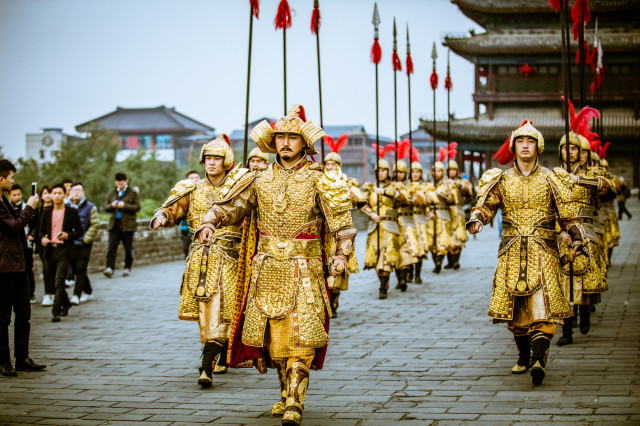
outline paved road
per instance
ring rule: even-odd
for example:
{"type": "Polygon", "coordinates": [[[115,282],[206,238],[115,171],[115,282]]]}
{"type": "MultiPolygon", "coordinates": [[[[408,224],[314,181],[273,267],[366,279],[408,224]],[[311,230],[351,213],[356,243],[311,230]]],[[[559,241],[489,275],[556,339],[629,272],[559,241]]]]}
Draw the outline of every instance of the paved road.
{"type": "MultiPolygon", "coordinates": [[[[520,423],[611,424],[640,424],[639,293],[640,209],[636,200],[629,203],[635,219],[622,222],[623,242],[614,254],[609,289],[593,318],[589,336],[576,335],[575,344],[561,349],[552,343],[546,381],[535,389],[528,376],[512,376],[509,371],[517,357],[511,334],[501,325],[492,325],[486,316],[498,242],[496,229],[488,228],[469,244],[462,257],[462,270],[433,275],[425,263],[424,286],[411,285],[406,294],[391,290],[389,300],[377,301],[377,280],[371,270],[352,277],[350,290],[343,295],[339,318],[332,322],[330,347],[324,371],[312,372],[304,419],[304,425],[459,424],[469,420],[491,425],[520,423]]],[[[195,385],[200,347],[197,324],[177,320],[178,290],[183,264],[176,262],[134,269],[133,277],[108,280],[98,275],[92,277],[97,299],[75,308],[61,323],[50,323],[50,310],[34,304],[31,352],[34,359],[49,365],[45,373],[21,373],[18,378],[0,378],[0,423],[71,424],[101,425],[126,423],[173,424],[213,423],[220,424],[279,425],[279,420],[270,416],[271,404],[280,396],[274,371],[262,376],[254,370],[235,370],[215,378],[214,387],[205,391],[195,385]]],[[[359,259],[363,259],[364,234],[358,240],[359,259]]]]}

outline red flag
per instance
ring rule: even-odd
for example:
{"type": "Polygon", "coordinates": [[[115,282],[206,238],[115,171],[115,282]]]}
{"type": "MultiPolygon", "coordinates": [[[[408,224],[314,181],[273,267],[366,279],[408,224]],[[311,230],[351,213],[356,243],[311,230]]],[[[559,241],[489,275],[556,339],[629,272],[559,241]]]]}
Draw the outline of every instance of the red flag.
{"type": "Polygon", "coordinates": [[[311,19],[311,30],[312,34],[317,34],[320,26],[321,18],[319,8],[318,6],[314,6],[311,19]]]}
{"type": "Polygon", "coordinates": [[[449,74],[446,75],[444,86],[446,90],[451,91],[452,87],[452,82],[451,78],[449,74]]]}
{"type": "Polygon", "coordinates": [[[394,71],[402,71],[402,68],[400,59],[397,53],[397,51],[394,51],[392,56],[393,68],[394,71]]]}
{"type": "Polygon", "coordinates": [[[432,90],[436,90],[436,89],[438,85],[438,76],[436,72],[435,68],[434,68],[430,77],[430,83],[432,90]]]}
{"type": "Polygon", "coordinates": [[[253,14],[257,20],[259,17],[259,0],[250,0],[250,2],[252,9],[253,14]]]}
{"type": "Polygon", "coordinates": [[[408,52],[407,54],[406,63],[406,70],[407,76],[414,73],[413,64],[411,56],[408,52]]]}
{"type": "Polygon", "coordinates": [[[374,38],[374,43],[371,49],[371,60],[375,65],[379,64],[381,60],[381,48],[377,38],[375,40],[374,38]]]}
{"type": "Polygon", "coordinates": [[[291,11],[287,0],[281,0],[279,4],[277,14],[274,21],[275,27],[277,29],[283,29],[290,28],[292,24],[291,11]]]}

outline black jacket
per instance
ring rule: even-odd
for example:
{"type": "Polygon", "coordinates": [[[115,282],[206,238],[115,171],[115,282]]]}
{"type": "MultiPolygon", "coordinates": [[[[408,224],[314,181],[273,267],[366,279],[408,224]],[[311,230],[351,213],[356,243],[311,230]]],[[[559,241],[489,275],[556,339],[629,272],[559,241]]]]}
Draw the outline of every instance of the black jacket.
{"type": "Polygon", "coordinates": [[[111,215],[108,226],[108,230],[111,231],[115,225],[117,211],[121,211],[121,229],[125,232],[131,232],[136,231],[137,225],[136,213],[141,209],[138,191],[137,192],[128,187],[125,190],[123,197],[119,197],[117,188],[115,188],[108,193],[104,208],[105,212],[111,213],[111,215]],[[120,209],[113,208],[111,204],[116,200],[124,202],[124,207],[120,209]]]}
{"type": "Polygon", "coordinates": [[[25,252],[27,249],[27,243],[24,229],[35,214],[35,210],[29,206],[17,214],[10,206],[9,202],[3,194],[0,201],[0,273],[14,273],[25,272],[26,268],[25,259],[25,252]]]}
{"type": "MultiPolygon", "coordinates": [[[[83,235],[83,229],[77,209],[66,204],[63,221],[62,231],[67,233],[70,237],[64,241],[64,246],[69,256],[71,257],[75,256],[75,246],[74,241],[83,235]]],[[[43,213],[40,224],[40,238],[45,238],[52,239],[51,231],[52,225],[52,219],[53,207],[47,207],[43,213]]],[[[43,256],[47,256],[48,251],[50,244],[42,247],[43,256]]]]}

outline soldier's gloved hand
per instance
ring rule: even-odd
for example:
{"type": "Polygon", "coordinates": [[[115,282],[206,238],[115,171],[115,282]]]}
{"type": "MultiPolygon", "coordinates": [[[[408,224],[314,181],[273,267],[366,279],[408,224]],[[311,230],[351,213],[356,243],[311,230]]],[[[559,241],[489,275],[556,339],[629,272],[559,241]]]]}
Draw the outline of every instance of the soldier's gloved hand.
{"type": "Polygon", "coordinates": [[[371,217],[371,218],[374,222],[379,223],[381,219],[379,218],[381,217],[376,214],[377,213],[372,213],[370,217],[371,217]]]}
{"type": "Polygon", "coordinates": [[[204,228],[198,232],[197,239],[198,237],[199,242],[203,244],[209,241],[213,235],[213,231],[210,227],[206,227],[204,228]]]}
{"type": "Polygon", "coordinates": [[[469,233],[474,234],[481,232],[483,228],[482,224],[479,222],[474,222],[470,224],[467,229],[468,229],[469,233]]]}
{"type": "Polygon", "coordinates": [[[332,277],[335,277],[344,273],[346,268],[346,262],[342,259],[338,258],[334,258],[332,262],[331,270],[330,273],[332,277]]]}
{"type": "Polygon", "coordinates": [[[155,218],[152,223],[152,228],[155,229],[165,225],[166,223],[166,218],[163,217],[163,216],[159,216],[155,218]]]}
{"type": "Polygon", "coordinates": [[[572,241],[570,236],[566,233],[562,233],[562,240],[565,244],[570,245],[572,241]]]}

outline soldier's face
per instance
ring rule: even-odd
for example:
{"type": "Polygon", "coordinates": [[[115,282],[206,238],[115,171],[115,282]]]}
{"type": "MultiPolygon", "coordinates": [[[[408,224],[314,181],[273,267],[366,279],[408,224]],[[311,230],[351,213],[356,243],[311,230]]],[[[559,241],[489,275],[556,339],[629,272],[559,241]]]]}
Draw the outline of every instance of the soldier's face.
{"type": "Polygon", "coordinates": [[[457,169],[449,169],[448,172],[448,177],[452,179],[457,177],[458,171],[457,169]]]}
{"type": "Polygon", "coordinates": [[[283,160],[288,161],[297,159],[300,155],[304,146],[303,138],[299,135],[291,133],[278,133],[275,137],[276,146],[278,153],[283,160]]]}
{"type": "Polygon", "coordinates": [[[325,164],[325,169],[328,171],[337,171],[337,164],[336,162],[332,160],[328,160],[325,164]]]}
{"type": "Polygon", "coordinates": [[[437,168],[433,170],[433,175],[436,181],[437,180],[443,179],[442,178],[444,174],[444,170],[440,169],[441,168],[437,168]]]}
{"type": "Polygon", "coordinates": [[[526,161],[534,160],[537,155],[537,142],[534,138],[527,136],[520,136],[515,139],[515,145],[516,157],[526,161]]]}
{"type": "Polygon", "coordinates": [[[378,170],[378,177],[380,181],[383,181],[387,179],[389,175],[389,170],[385,168],[383,168],[378,170]]]}
{"type": "Polygon", "coordinates": [[[207,175],[214,177],[218,177],[225,173],[224,164],[224,157],[220,156],[206,155],[204,161],[205,168],[207,175]]]}
{"type": "Polygon", "coordinates": [[[187,179],[195,182],[199,182],[200,180],[200,175],[197,173],[190,173],[187,177],[187,179]]]}
{"type": "Polygon", "coordinates": [[[590,152],[586,150],[582,150],[580,154],[580,165],[584,165],[587,164],[590,159],[590,152]]]}
{"type": "Polygon", "coordinates": [[[412,168],[411,175],[412,181],[420,181],[422,178],[422,171],[419,169],[414,168],[413,170],[412,168]]]}
{"type": "Polygon", "coordinates": [[[406,172],[398,171],[396,174],[398,182],[399,181],[404,181],[406,178],[406,172]]]}
{"type": "MultiPolygon", "coordinates": [[[[569,148],[570,162],[573,163],[577,162],[580,155],[580,150],[577,146],[573,145],[570,145],[569,148]]],[[[566,146],[565,146],[561,148],[561,153],[563,161],[567,162],[566,161],[566,146]]]]}
{"type": "Polygon", "coordinates": [[[261,158],[257,157],[252,157],[249,161],[249,170],[252,171],[258,168],[263,165],[267,164],[265,160],[261,158]]]}

